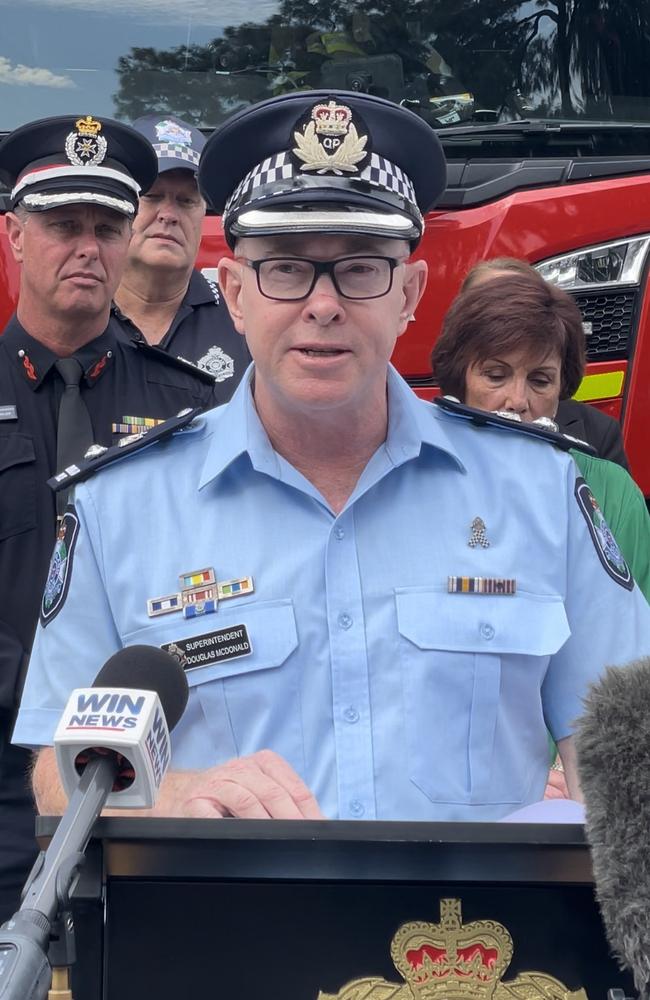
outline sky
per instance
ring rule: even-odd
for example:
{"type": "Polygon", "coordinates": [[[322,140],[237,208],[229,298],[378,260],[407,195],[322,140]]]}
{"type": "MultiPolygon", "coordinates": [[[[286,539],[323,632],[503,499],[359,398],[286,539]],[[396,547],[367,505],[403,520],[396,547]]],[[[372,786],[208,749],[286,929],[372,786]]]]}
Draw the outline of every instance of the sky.
{"type": "Polygon", "coordinates": [[[245,20],[264,21],[278,8],[278,0],[136,0],[55,0],[0,0],[0,132],[8,131],[28,121],[51,115],[84,113],[111,116],[115,113],[113,97],[118,88],[115,67],[120,56],[127,54],[132,46],[149,46],[162,50],[188,44],[205,44],[220,35],[225,25],[238,24],[245,20]]]}

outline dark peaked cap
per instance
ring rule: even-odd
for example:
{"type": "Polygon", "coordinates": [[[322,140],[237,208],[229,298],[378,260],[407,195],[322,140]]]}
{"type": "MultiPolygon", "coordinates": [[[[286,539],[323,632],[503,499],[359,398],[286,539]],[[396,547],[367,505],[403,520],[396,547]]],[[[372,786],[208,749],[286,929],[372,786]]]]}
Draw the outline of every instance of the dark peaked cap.
{"type": "Polygon", "coordinates": [[[442,148],[434,131],[413,112],[381,98],[349,91],[299,91],[273,98],[242,110],[220,126],[206,142],[199,166],[199,187],[214,210],[222,214],[225,233],[231,247],[237,237],[294,232],[324,232],[357,233],[407,239],[415,245],[423,233],[423,214],[432,208],[446,186],[446,165],[442,148]]]}
{"type": "Polygon", "coordinates": [[[140,191],[146,191],[155,180],[158,168],[156,156],[151,144],[136,130],[112,119],[67,115],[38,120],[17,128],[0,143],[0,174],[11,189],[11,207],[21,204],[29,211],[42,211],[66,204],[99,204],[131,217],[135,215],[140,191]]]}

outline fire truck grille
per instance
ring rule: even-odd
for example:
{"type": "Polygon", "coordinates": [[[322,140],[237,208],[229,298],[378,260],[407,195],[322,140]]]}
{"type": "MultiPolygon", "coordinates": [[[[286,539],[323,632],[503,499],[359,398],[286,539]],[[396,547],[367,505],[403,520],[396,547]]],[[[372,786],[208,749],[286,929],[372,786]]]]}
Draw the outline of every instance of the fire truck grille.
{"type": "Polygon", "coordinates": [[[627,357],[632,341],[638,293],[637,288],[617,291],[607,291],[603,290],[578,294],[574,296],[581,311],[586,330],[587,350],[588,361],[600,361],[627,357]]]}

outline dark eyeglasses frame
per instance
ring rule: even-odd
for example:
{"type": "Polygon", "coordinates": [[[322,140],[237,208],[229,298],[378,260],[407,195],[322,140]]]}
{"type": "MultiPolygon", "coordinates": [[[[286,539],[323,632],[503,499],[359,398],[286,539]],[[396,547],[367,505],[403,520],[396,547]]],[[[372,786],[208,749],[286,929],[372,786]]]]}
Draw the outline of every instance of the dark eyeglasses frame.
{"type": "Polygon", "coordinates": [[[383,255],[363,254],[357,254],[330,261],[322,261],[292,256],[281,256],[253,260],[242,256],[236,256],[236,260],[244,262],[255,271],[258,290],[263,297],[276,301],[291,302],[302,301],[310,296],[320,276],[326,273],[330,277],[338,295],[345,299],[352,301],[365,301],[383,297],[389,293],[392,287],[394,270],[401,264],[405,262],[406,258],[395,258],[383,255]],[[334,270],[335,266],[348,260],[384,260],[388,262],[390,269],[388,286],[385,291],[379,294],[367,296],[348,296],[340,288],[334,270]],[[309,289],[302,295],[294,297],[279,297],[270,295],[262,290],[260,278],[260,267],[265,263],[284,260],[307,263],[313,266],[314,270],[313,278],[309,289]]]}

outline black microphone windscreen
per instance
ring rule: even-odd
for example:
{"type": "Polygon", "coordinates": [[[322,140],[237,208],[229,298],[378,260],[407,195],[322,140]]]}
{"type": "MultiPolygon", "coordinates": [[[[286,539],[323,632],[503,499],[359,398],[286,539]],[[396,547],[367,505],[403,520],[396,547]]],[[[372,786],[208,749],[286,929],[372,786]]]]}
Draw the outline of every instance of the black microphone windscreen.
{"type": "Polygon", "coordinates": [[[592,686],[585,702],[585,714],[578,722],[575,736],[580,782],[585,801],[586,831],[591,849],[596,892],[609,942],[622,963],[633,972],[636,987],[642,996],[647,996],[650,983],[650,658],[644,658],[624,667],[610,667],[599,681],[592,686]]]}
{"type": "Polygon", "coordinates": [[[179,662],[168,653],[157,647],[146,645],[133,645],[121,649],[111,656],[102,667],[93,683],[93,687],[104,687],[131,688],[155,692],[159,697],[170,732],[174,728],[185,710],[188,698],[188,685],[186,675],[179,662]]]}

